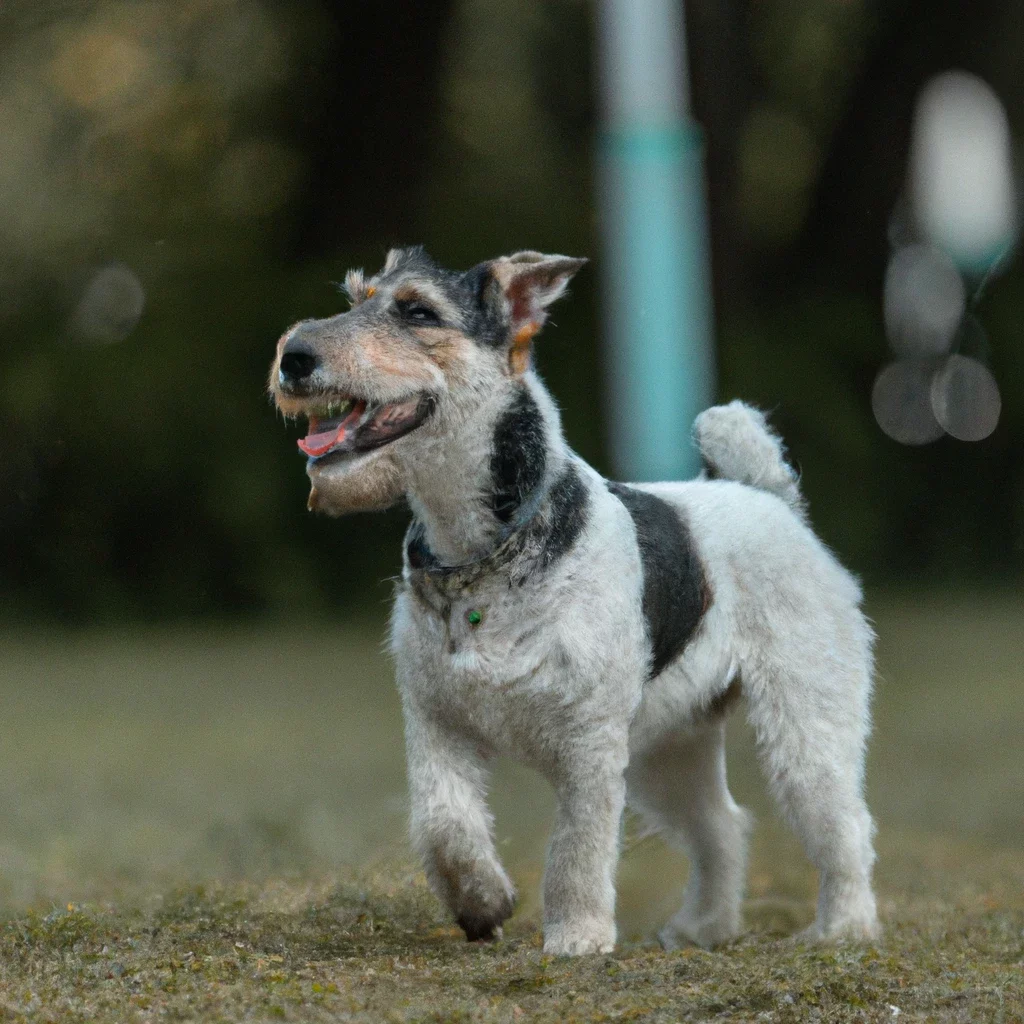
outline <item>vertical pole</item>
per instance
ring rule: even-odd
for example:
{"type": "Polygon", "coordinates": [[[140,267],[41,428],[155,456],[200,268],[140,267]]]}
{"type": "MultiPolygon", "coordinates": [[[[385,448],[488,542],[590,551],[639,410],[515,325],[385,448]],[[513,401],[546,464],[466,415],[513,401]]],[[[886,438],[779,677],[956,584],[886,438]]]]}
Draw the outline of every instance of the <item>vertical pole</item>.
{"type": "Polygon", "coordinates": [[[688,478],[700,468],[690,435],[694,417],[714,399],[714,366],[706,210],[703,181],[702,139],[699,127],[689,119],[686,49],[683,13],[678,0],[600,0],[598,24],[603,125],[599,156],[604,248],[605,321],[611,377],[608,389],[611,452],[617,475],[636,481],[688,478]]]}

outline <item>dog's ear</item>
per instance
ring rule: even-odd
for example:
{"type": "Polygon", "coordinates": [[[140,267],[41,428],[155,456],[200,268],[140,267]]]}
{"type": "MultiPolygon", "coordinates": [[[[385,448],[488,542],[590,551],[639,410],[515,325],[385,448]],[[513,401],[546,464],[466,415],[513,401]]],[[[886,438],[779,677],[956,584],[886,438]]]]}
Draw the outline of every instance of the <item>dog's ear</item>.
{"type": "Polygon", "coordinates": [[[524,372],[529,363],[529,351],[532,338],[541,329],[547,318],[547,308],[564,293],[570,279],[588,261],[583,258],[576,258],[559,255],[546,255],[532,251],[524,251],[493,260],[489,266],[490,272],[505,305],[508,317],[510,350],[509,359],[510,370],[517,374],[524,372]]]}

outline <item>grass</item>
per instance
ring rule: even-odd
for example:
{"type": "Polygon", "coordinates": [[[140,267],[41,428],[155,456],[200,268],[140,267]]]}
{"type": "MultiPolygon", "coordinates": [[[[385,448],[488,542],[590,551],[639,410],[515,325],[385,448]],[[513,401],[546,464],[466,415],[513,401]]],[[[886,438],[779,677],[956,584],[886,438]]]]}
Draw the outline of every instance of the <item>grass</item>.
{"type": "Polygon", "coordinates": [[[880,680],[868,791],[880,824],[878,886],[887,935],[877,947],[822,949],[798,945],[789,936],[814,917],[814,876],[791,836],[772,821],[742,723],[735,723],[730,763],[734,791],[758,816],[746,909],[750,935],[724,950],[663,953],[648,938],[678,900],[686,863],[655,840],[628,842],[620,873],[620,950],[574,962],[545,956],[540,948],[539,877],[551,795],[528,771],[502,764],[494,781],[499,843],[524,898],[501,943],[468,946],[441,913],[403,844],[405,805],[399,714],[387,664],[376,651],[380,623],[281,627],[262,632],[208,631],[7,638],[0,682],[0,888],[0,1019],[75,1022],[174,1020],[549,1021],[649,1020],[654,1021],[1024,1021],[1024,777],[1018,743],[1024,731],[1024,701],[1017,662],[1023,614],[1012,600],[890,600],[873,609],[880,634],[880,680]]]}
{"type": "Polygon", "coordinates": [[[821,949],[794,944],[782,932],[809,913],[809,877],[799,892],[774,891],[749,907],[752,934],[725,950],[664,953],[648,945],[631,943],[614,954],[575,961],[544,956],[535,917],[515,918],[505,940],[492,946],[467,945],[441,916],[419,873],[400,864],[321,878],[229,883],[177,889],[141,903],[74,905],[21,915],[8,924],[0,941],[0,1016],[72,1022],[166,1019],[428,1021],[797,1020],[1020,1020],[1024,1014],[1022,951],[1024,859],[959,847],[887,844],[881,881],[889,933],[880,947],[821,949]]]}

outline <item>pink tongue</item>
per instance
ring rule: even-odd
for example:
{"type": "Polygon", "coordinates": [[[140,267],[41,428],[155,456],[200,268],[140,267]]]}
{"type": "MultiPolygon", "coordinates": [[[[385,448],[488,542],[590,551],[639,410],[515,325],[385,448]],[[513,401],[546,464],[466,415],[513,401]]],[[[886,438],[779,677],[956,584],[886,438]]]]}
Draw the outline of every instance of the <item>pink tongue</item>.
{"type": "Polygon", "coordinates": [[[332,430],[308,435],[307,437],[298,440],[298,447],[306,454],[310,456],[320,456],[345,439],[346,430],[343,423],[332,430]]]}
{"type": "MultiPolygon", "coordinates": [[[[310,456],[316,457],[322,455],[345,440],[348,427],[357,424],[366,409],[366,401],[361,401],[356,403],[341,423],[327,430],[309,434],[305,438],[298,440],[297,444],[301,451],[310,456]]],[[[315,430],[318,425],[317,420],[311,420],[310,425],[315,430]]]]}

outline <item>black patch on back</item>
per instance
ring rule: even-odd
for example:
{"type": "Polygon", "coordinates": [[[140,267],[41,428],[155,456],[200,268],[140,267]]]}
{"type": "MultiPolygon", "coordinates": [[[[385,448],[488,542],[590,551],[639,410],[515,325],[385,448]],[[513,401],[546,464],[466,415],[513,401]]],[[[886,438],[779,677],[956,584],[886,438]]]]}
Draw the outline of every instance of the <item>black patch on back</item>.
{"type": "Polygon", "coordinates": [[[679,656],[696,630],[711,600],[710,589],[686,525],[677,510],[653,494],[610,481],[607,488],[623,503],[633,520],[643,568],[643,589],[642,606],[652,650],[649,678],[653,678],[679,656]]]}
{"type": "Polygon", "coordinates": [[[510,522],[523,502],[540,484],[543,478],[546,464],[546,447],[543,421],[538,406],[530,393],[523,387],[495,425],[491,461],[492,491],[490,499],[491,508],[498,520],[504,523],[510,522]]]}

